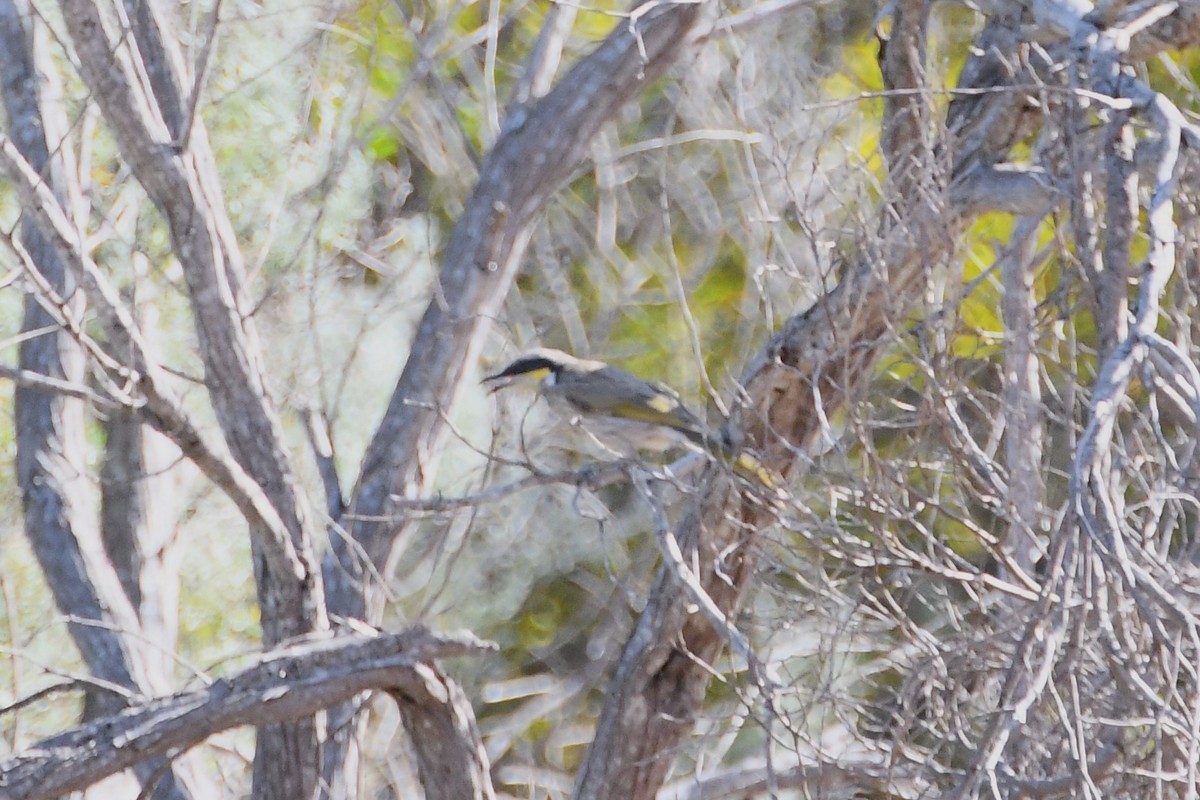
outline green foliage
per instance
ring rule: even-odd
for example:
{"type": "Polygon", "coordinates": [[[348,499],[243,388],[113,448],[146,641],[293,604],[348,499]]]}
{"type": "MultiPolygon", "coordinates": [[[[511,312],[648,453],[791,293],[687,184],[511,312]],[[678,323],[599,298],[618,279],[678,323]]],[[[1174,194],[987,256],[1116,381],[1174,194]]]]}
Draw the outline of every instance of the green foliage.
{"type": "Polygon", "coordinates": [[[702,346],[706,369],[712,374],[720,375],[736,367],[735,359],[741,355],[738,333],[743,319],[748,268],[748,258],[741,246],[733,237],[726,236],[720,242],[720,248],[714,261],[690,296],[689,306],[698,329],[703,332],[702,346]]]}
{"type": "MultiPolygon", "coordinates": [[[[525,664],[525,670],[538,670],[548,661],[563,665],[564,661],[578,665],[584,657],[581,648],[584,643],[577,637],[586,627],[594,611],[594,599],[585,588],[587,581],[582,582],[569,572],[550,575],[530,587],[523,603],[506,628],[505,642],[509,660],[525,664]]],[[[589,569],[588,565],[580,564],[574,570],[589,569]]],[[[590,570],[594,576],[597,565],[592,565],[590,570]]]]}
{"type": "Polygon", "coordinates": [[[669,256],[682,272],[680,279],[687,288],[681,304],[663,284],[664,278],[654,275],[636,289],[629,305],[624,306],[609,336],[608,347],[612,352],[630,354],[621,360],[624,366],[637,374],[662,380],[672,385],[694,385],[695,366],[693,358],[692,329],[699,334],[705,370],[719,376],[746,345],[738,336],[744,308],[747,269],[746,256],[736,239],[725,236],[710,244],[718,248],[714,256],[706,257],[700,249],[681,240],[674,241],[675,253],[669,256]]]}

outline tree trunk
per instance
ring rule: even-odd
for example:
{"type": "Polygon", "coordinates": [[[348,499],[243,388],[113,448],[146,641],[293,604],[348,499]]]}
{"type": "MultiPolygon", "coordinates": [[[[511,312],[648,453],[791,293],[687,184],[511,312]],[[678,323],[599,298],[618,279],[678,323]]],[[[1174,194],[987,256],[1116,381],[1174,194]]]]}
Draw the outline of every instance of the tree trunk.
{"type": "MultiPolygon", "coordinates": [[[[18,479],[21,489],[26,531],[60,611],[70,619],[69,628],[93,677],[136,695],[153,690],[137,638],[141,627],[102,548],[95,513],[95,497],[88,484],[85,457],[83,402],[41,389],[18,387],[15,396],[18,479]]],[[[10,0],[0,0],[0,67],[4,101],[14,142],[26,160],[46,178],[65,202],[72,167],[53,99],[44,110],[40,89],[45,70],[39,70],[36,41],[28,8],[10,0]],[[50,136],[57,156],[51,159],[50,136]]],[[[82,350],[42,304],[51,301],[32,292],[26,296],[19,360],[21,369],[77,384],[84,379],[82,350]]],[[[56,252],[38,229],[26,219],[21,228],[21,240],[32,261],[62,304],[61,311],[78,314],[82,310],[73,284],[56,252]]],[[[124,706],[128,698],[115,692],[89,692],[88,714],[110,714],[124,706]]],[[[158,780],[153,796],[166,799],[188,796],[169,768],[158,780]]],[[[136,772],[143,781],[158,773],[164,761],[154,758],[139,765],[136,772]]]]}
{"type": "MultiPolygon", "coordinates": [[[[245,292],[242,256],[225,209],[212,156],[201,121],[189,117],[184,105],[183,59],[154,2],[146,0],[135,8],[130,30],[108,33],[97,5],[91,0],[62,0],[63,14],[85,79],[136,177],[162,212],[186,279],[209,395],[232,456],[262,487],[288,531],[286,560],[300,565],[300,574],[282,574],[271,566],[281,559],[262,551],[269,537],[261,532],[251,537],[264,643],[268,646],[327,627],[322,587],[312,548],[306,505],[298,487],[266,380],[261,350],[245,292]],[[137,78],[142,72],[150,76],[149,87],[137,78]]],[[[254,771],[254,796],[263,798],[310,797],[316,792],[318,732],[311,721],[266,726],[259,731],[254,771]]]]}

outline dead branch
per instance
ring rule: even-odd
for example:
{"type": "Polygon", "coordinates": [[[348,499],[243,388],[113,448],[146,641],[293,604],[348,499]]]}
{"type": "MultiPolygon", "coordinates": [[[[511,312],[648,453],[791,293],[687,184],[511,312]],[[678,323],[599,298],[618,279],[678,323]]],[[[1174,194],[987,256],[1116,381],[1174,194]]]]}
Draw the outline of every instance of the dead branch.
{"type": "Polygon", "coordinates": [[[35,800],[59,796],[86,787],[107,776],[157,755],[183,752],[219,732],[237,726],[285,722],[302,719],[364,691],[379,689],[395,694],[416,695],[430,691],[428,684],[438,672],[429,664],[436,658],[475,654],[495,647],[468,634],[441,635],[417,627],[395,634],[330,636],[289,645],[264,655],[260,662],[230,677],[218,679],[205,688],[154,699],[76,729],[50,737],[0,764],[0,794],[13,800],[35,800]]]}

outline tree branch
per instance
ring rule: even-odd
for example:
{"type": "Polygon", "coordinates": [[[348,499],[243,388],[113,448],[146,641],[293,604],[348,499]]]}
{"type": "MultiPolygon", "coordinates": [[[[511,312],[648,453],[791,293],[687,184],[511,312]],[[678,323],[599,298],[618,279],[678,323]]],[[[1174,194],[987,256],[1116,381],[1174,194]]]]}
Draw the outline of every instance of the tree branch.
{"type": "MultiPolygon", "coordinates": [[[[575,65],[558,84],[530,106],[514,105],[504,120],[501,133],[482,166],[478,183],[450,238],[432,298],[418,326],[407,361],[388,408],[369,445],[346,514],[332,524],[336,530],[322,568],[331,612],[345,617],[375,620],[381,618],[383,594],[370,576],[386,574],[405,535],[420,517],[393,504],[393,498],[416,498],[426,495],[437,471],[447,427],[491,321],[496,318],[512,284],[538,211],[587,154],[590,140],[620,107],[651,84],[686,45],[686,36],[701,15],[702,3],[669,1],[641,4],[594,52],[575,65]]],[[[450,765],[452,770],[482,772],[471,784],[484,797],[490,790],[485,761],[474,759],[450,765]]],[[[534,54],[528,89],[531,98],[542,89],[534,74],[553,61],[552,46],[534,54]]],[[[327,743],[323,767],[324,782],[332,786],[337,776],[329,764],[344,760],[333,745],[351,746],[348,740],[327,743]]],[[[350,728],[353,710],[344,707],[330,714],[342,729],[350,728]]],[[[440,774],[445,767],[435,762],[421,762],[423,774],[440,774]]],[[[437,749],[418,749],[418,756],[436,758],[445,754],[437,749]]],[[[421,722],[405,717],[406,726],[421,722]]]]}
{"type": "Polygon", "coordinates": [[[489,800],[495,796],[490,777],[490,763],[477,727],[470,702],[462,688],[433,665],[424,662],[413,667],[417,678],[405,685],[388,688],[389,695],[397,702],[406,731],[415,750],[422,784],[427,800],[489,800]]]}
{"type": "Polygon", "coordinates": [[[120,403],[98,394],[83,384],[50,377],[39,373],[0,364],[0,376],[11,381],[18,386],[87,401],[100,410],[114,410],[126,407],[120,403]]]}
{"type": "Polygon", "coordinates": [[[1040,261],[1035,259],[1037,248],[1036,232],[1040,223],[1041,216],[1019,218],[1012,234],[1009,250],[1001,256],[1001,279],[1004,289],[1002,308],[1006,333],[1004,382],[1006,418],[1005,441],[1009,491],[1004,496],[1010,527],[1002,545],[1015,566],[1026,575],[1034,575],[1034,564],[1044,555],[1045,520],[1042,514],[1045,487],[1041,471],[1044,438],[1039,358],[1037,353],[1036,306],[1034,279],[1040,261]]]}
{"type": "Polygon", "coordinates": [[[228,728],[302,719],[364,691],[381,688],[390,692],[417,693],[427,690],[429,662],[437,658],[475,654],[496,648],[468,634],[439,635],[419,627],[398,633],[369,636],[359,634],[335,636],[289,645],[264,655],[260,662],[229,678],[219,679],[203,689],[159,698],[42,741],[0,764],[0,794],[11,800],[36,800],[60,796],[86,787],[107,776],[154,756],[187,749],[228,728]]]}
{"type": "MultiPolygon", "coordinates": [[[[252,532],[271,540],[264,544],[264,552],[278,556],[275,568],[298,576],[304,573],[302,565],[293,553],[286,528],[261,488],[229,454],[222,441],[212,439],[194,422],[172,390],[161,378],[124,303],[95,263],[81,253],[76,246],[77,235],[53,193],[24,159],[10,140],[0,135],[0,170],[11,183],[26,214],[32,219],[110,322],[116,325],[133,354],[133,366],[127,367],[103,353],[98,354],[100,366],[112,372],[113,379],[120,384],[131,383],[146,402],[141,411],[148,422],[169,438],[217,485],[223,489],[252,524],[252,532]]],[[[28,254],[9,242],[32,276],[37,269],[28,254]]],[[[38,291],[53,292],[53,287],[46,285],[38,291]]]]}
{"type": "MultiPolygon", "coordinates": [[[[19,241],[4,237],[22,259],[22,266],[35,289],[26,295],[23,331],[51,328],[50,332],[20,342],[20,368],[8,374],[19,381],[15,397],[17,464],[27,533],[59,610],[69,619],[68,628],[93,677],[122,690],[89,693],[84,713],[109,713],[126,705],[126,693],[146,693],[165,689],[140,636],[139,619],[105,553],[86,482],[83,407],[67,388],[81,382],[85,373],[84,347],[67,326],[54,325],[57,313],[78,319],[83,296],[75,291],[79,277],[68,268],[51,235],[24,216],[19,241]],[[44,374],[43,386],[34,388],[34,373],[44,374]],[[44,293],[54,294],[58,304],[45,303],[44,293]],[[56,392],[44,391],[51,383],[58,383],[56,392]]],[[[0,73],[3,77],[3,98],[12,140],[2,137],[6,152],[37,174],[48,203],[78,209],[79,189],[56,75],[39,44],[42,32],[27,3],[0,0],[0,73]]],[[[161,759],[148,759],[134,765],[137,777],[161,800],[190,797],[189,785],[161,759]]],[[[63,223],[74,229],[72,223],[63,212],[63,223]]]]}
{"type": "MultiPolygon", "coordinates": [[[[268,644],[327,626],[310,534],[306,526],[307,513],[265,379],[264,361],[245,292],[242,257],[220,193],[220,185],[204,130],[198,121],[192,126],[188,152],[176,153],[172,147],[186,115],[180,76],[182,60],[173,39],[164,35],[162,18],[149,13],[130,31],[111,37],[94,0],[63,0],[63,17],[79,60],[81,75],[92,92],[132,172],[162,212],[186,280],[209,395],[233,457],[258,482],[288,532],[291,554],[259,552],[266,565],[255,576],[259,576],[264,638],[268,644]],[[285,558],[300,566],[300,570],[279,571],[275,565],[285,558]]],[[[254,547],[278,547],[266,536],[253,536],[254,547]]]]}

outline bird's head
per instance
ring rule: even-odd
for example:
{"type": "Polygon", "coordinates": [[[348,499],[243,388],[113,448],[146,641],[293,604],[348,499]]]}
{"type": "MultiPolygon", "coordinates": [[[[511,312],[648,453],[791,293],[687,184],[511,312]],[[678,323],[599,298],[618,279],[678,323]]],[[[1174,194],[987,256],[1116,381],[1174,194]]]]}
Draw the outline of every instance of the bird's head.
{"type": "Polygon", "coordinates": [[[485,377],[482,383],[491,387],[492,391],[514,385],[532,386],[540,384],[548,378],[555,379],[566,369],[573,369],[592,362],[584,362],[562,351],[546,348],[538,348],[520,356],[499,372],[485,377]]]}

